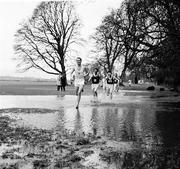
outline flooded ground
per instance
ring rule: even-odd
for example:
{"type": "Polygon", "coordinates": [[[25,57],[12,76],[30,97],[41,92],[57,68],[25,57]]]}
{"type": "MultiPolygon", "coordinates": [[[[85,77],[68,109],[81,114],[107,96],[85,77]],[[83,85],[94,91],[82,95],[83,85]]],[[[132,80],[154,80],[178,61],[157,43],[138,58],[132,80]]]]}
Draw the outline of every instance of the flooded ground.
{"type": "Polygon", "coordinates": [[[106,168],[112,169],[151,168],[153,169],[158,168],[180,168],[180,96],[167,93],[167,95],[161,94],[156,97],[152,97],[148,91],[125,91],[115,95],[112,100],[102,94],[98,103],[91,102],[91,96],[83,96],[79,110],[75,109],[76,96],[65,96],[0,96],[0,168],[30,169],[43,168],[53,169],[56,168],[97,168],[101,169],[106,168]]]}

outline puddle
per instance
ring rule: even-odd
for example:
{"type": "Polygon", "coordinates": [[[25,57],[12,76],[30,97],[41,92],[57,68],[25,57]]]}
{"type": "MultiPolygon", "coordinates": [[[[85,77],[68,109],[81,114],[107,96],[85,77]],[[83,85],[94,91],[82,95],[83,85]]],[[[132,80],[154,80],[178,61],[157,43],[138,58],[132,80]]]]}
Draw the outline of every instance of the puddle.
{"type": "Polygon", "coordinates": [[[150,168],[150,166],[156,168],[160,167],[167,168],[179,167],[180,161],[180,110],[179,97],[168,99],[167,98],[153,99],[148,96],[127,96],[122,93],[114,96],[112,101],[100,94],[100,102],[95,104],[90,101],[93,98],[89,96],[83,96],[79,110],[74,109],[74,104],[76,100],[76,96],[66,96],[62,97],[52,96],[0,96],[0,160],[0,168],[7,167],[22,169],[45,168],[81,168],[85,167],[94,168],[112,168],[116,169],[120,168],[124,169],[131,168],[150,168]]]}
{"type": "MultiPolygon", "coordinates": [[[[75,107],[76,101],[77,100],[75,95],[55,96],[56,95],[47,96],[49,95],[44,96],[40,96],[36,95],[32,96],[28,95],[0,95],[0,107],[1,109],[6,108],[42,108],[53,109],[66,108],[75,107]]],[[[140,96],[125,96],[126,92],[120,92],[122,93],[114,94],[112,101],[111,99],[104,94],[99,94],[99,100],[100,102],[96,104],[90,101],[93,99],[92,96],[87,96],[83,95],[81,100],[80,107],[89,106],[97,106],[110,105],[110,106],[114,105],[132,103],[141,103],[145,101],[144,99],[148,99],[147,98],[140,96]]]]}

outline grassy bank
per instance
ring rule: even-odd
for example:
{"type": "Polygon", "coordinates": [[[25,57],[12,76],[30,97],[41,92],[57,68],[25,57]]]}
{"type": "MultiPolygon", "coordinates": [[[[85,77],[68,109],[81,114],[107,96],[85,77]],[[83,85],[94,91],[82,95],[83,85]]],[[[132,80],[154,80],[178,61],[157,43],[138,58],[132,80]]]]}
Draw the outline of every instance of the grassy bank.
{"type": "MultiPolygon", "coordinates": [[[[50,82],[32,81],[0,81],[0,95],[57,95],[58,93],[56,89],[56,82],[50,82]]],[[[66,89],[66,94],[71,95],[75,95],[74,86],[67,86],[66,89]]],[[[89,94],[91,93],[90,86],[86,85],[85,88],[84,92],[85,94],[89,94]]]]}
{"type": "MultiPolygon", "coordinates": [[[[39,81],[0,81],[0,95],[57,95],[58,93],[56,89],[56,83],[52,81],[47,82],[39,81]]],[[[125,94],[128,95],[142,95],[146,94],[142,91],[146,91],[149,93],[145,93],[152,97],[168,95],[179,95],[178,93],[172,92],[170,92],[167,88],[166,90],[161,92],[160,89],[162,86],[155,86],[155,90],[153,91],[148,91],[146,90],[148,86],[154,85],[152,84],[141,84],[143,85],[137,84],[138,85],[132,84],[134,85],[130,86],[126,83],[124,83],[124,87],[123,85],[120,90],[122,90],[127,93],[125,94]],[[132,92],[134,91],[138,91],[138,93],[136,92],[132,92]],[[131,90],[131,92],[127,92],[130,90],[131,90]]],[[[73,84],[72,86],[66,86],[66,92],[63,94],[70,95],[75,95],[75,92],[73,84]]],[[[91,95],[92,93],[91,89],[91,85],[85,85],[83,95],[91,95]]],[[[102,87],[99,88],[99,93],[103,92],[102,91],[102,87]]]]}

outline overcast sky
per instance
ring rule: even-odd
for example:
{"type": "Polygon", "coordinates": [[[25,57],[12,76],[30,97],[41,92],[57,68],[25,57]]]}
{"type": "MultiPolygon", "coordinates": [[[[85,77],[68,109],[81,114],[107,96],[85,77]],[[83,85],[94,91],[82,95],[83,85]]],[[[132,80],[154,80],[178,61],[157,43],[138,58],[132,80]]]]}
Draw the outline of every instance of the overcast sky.
{"type": "MultiPolygon", "coordinates": [[[[53,75],[49,75],[40,72],[36,70],[32,70],[25,73],[17,73],[16,62],[11,59],[14,57],[13,44],[14,46],[14,35],[19,26],[21,22],[31,16],[33,11],[36,7],[41,1],[37,0],[36,1],[28,0],[23,0],[19,1],[15,0],[5,0],[0,2],[0,76],[17,76],[50,78],[53,75]]],[[[119,7],[122,0],[79,0],[75,2],[79,4],[77,7],[77,12],[79,15],[83,25],[81,33],[84,38],[87,39],[94,32],[96,27],[100,24],[103,17],[110,12],[110,9],[119,7]]],[[[78,49],[84,54],[88,53],[88,45],[83,48],[86,49],[82,52],[82,48],[78,49]]]]}

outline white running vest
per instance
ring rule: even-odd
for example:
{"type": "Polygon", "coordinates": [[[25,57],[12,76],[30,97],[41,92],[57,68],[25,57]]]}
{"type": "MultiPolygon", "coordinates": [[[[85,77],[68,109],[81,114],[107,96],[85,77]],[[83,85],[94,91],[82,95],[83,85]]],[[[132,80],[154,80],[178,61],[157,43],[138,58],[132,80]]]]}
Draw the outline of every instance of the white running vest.
{"type": "Polygon", "coordinates": [[[76,66],[75,69],[75,79],[81,79],[82,80],[83,79],[84,81],[84,73],[82,65],[81,67],[76,66]]]}

